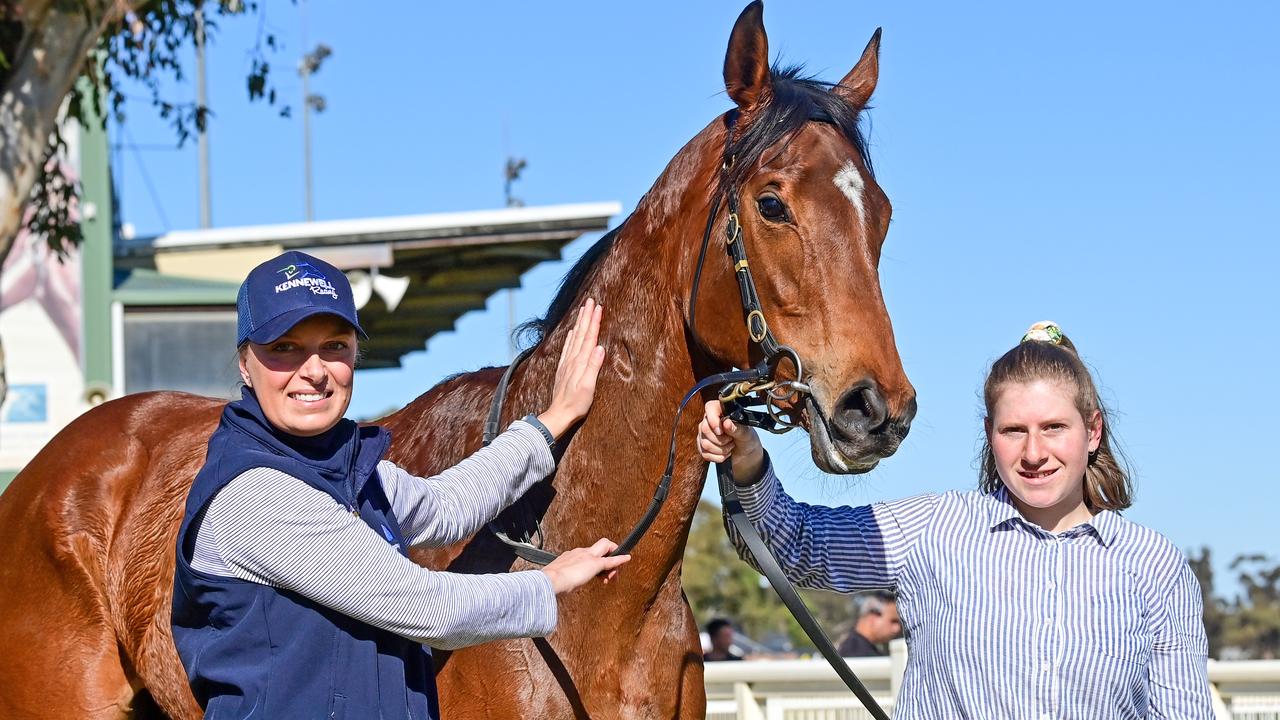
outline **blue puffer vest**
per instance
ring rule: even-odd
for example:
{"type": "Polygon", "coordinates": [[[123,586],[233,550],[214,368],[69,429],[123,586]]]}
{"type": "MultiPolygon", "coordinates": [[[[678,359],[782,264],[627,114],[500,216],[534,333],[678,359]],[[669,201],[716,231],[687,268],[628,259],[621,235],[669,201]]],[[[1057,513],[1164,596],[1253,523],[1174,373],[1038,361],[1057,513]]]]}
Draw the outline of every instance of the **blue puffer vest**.
{"type": "Polygon", "coordinates": [[[317,604],[296,593],[238,579],[212,575],[192,569],[190,562],[195,536],[191,526],[219,489],[248,469],[263,467],[280,470],[328,494],[405,553],[406,543],[376,474],[376,466],[389,445],[389,432],[343,420],[332,430],[317,438],[299,438],[276,431],[265,418],[253,392],[246,387],[241,400],[227,405],[209,444],[206,464],[194,480],[178,535],[172,626],[176,645],[195,696],[209,718],[361,718],[435,720],[439,715],[429,650],[415,642],[358,621],[317,604]]]}

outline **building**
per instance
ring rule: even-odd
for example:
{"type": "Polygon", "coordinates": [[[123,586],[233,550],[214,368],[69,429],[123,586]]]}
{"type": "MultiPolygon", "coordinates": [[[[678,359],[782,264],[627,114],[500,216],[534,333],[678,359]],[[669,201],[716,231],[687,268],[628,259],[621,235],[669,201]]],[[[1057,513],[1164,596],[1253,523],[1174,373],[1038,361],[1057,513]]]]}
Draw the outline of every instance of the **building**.
{"type": "Polygon", "coordinates": [[[622,207],[612,202],[184,231],[151,238],[123,239],[114,230],[106,135],[95,128],[79,131],[66,130],[72,167],[82,185],[81,222],[86,242],[77,250],[59,259],[38,236],[20,235],[0,272],[0,331],[8,389],[0,411],[0,490],[65,425],[91,406],[128,393],[169,388],[227,398],[237,393],[238,373],[234,351],[236,290],[247,269],[285,250],[299,249],[324,259],[348,273],[369,339],[364,344],[364,368],[396,367],[406,353],[425,349],[434,333],[451,329],[461,314],[484,307],[489,296],[501,289],[518,287],[524,272],[541,262],[559,259],[562,247],[585,233],[603,230],[622,207]]]}

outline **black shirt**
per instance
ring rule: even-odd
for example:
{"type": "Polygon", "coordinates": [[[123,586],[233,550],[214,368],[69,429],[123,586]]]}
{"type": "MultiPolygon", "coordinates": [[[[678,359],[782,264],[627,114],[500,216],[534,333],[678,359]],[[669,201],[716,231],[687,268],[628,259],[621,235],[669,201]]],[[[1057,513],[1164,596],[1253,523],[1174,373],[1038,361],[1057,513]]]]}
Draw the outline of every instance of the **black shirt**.
{"type": "Polygon", "coordinates": [[[726,657],[718,658],[712,657],[711,653],[704,653],[704,661],[743,661],[743,657],[735,654],[731,651],[728,651],[726,657]]]}
{"type": "Polygon", "coordinates": [[[839,654],[843,657],[851,657],[882,656],[886,654],[877,646],[859,634],[855,631],[851,631],[842,642],[839,648],[839,654]]]}

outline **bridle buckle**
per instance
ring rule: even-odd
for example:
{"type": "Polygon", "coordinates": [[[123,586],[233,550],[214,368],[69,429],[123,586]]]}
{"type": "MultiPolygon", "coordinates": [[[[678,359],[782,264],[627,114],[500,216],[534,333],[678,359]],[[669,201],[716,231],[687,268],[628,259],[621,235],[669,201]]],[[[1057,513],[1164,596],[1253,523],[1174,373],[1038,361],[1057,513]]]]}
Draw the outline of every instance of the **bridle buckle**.
{"type": "Polygon", "coordinates": [[[777,350],[754,368],[756,378],[727,384],[719,391],[719,398],[728,416],[732,420],[777,434],[783,434],[801,425],[799,406],[811,392],[810,386],[803,381],[803,367],[797,352],[789,346],[778,346],[777,350]],[[795,380],[777,380],[777,373],[784,360],[791,362],[795,369],[795,380]],[[763,406],[763,411],[749,409],[753,406],[763,406]]]}
{"type": "Polygon", "coordinates": [[[731,211],[729,214],[726,227],[726,245],[732,245],[741,237],[742,227],[737,212],[731,211]]]}

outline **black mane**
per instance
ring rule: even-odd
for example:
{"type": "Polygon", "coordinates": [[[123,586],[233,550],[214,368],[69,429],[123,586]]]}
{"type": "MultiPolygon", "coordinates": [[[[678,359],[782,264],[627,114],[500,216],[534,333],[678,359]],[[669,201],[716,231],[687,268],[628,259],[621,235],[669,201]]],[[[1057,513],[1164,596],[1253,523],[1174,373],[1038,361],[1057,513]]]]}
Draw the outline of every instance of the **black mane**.
{"type": "Polygon", "coordinates": [[[519,344],[523,347],[531,347],[541,343],[548,333],[571,311],[575,308],[575,300],[580,290],[599,262],[610,250],[618,234],[626,224],[625,220],[616,227],[608,232],[589,248],[562,279],[559,289],[546,314],[541,318],[533,318],[519,325],[514,332],[519,344]]]}
{"type": "Polygon", "coordinates": [[[859,155],[868,172],[874,176],[873,166],[860,124],[861,107],[854,107],[841,96],[830,91],[834,85],[802,74],[803,65],[779,67],[775,64],[771,71],[771,98],[745,129],[739,129],[740,136],[734,141],[734,163],[730,171],[730,181],[733,187],[739,187],[754,168],[765,150],[791,138],[811,119],[825,118],[845,136],[859,155]]]}
{"type": "MultiPolygon", "coordinates": [[[[765,150],[793,136],[813,117],[826,117],[855,148],[868,172],[874,173],[866,141],[860,125],[862,108],[851,105],[841,96],[831,92],[833,85],[802,74],[803,65],[780,67],[775,64],[771,70],[771,98],[745,130],[741,129],[734,148],[735,161],[728,176],[732,187],[739,187],[753,169],[765,150]]],[[[536,346],[576,305],[576,298],[602,258],[608,254],[619,232],[625,225],[625,221],[599,239],[579,260],[565,276],[545,316],[532,319],[520,325],[515,331],[523,346],[536,346]]],[[[726,121],[733,111],[725,115],[726,121]]]]}

